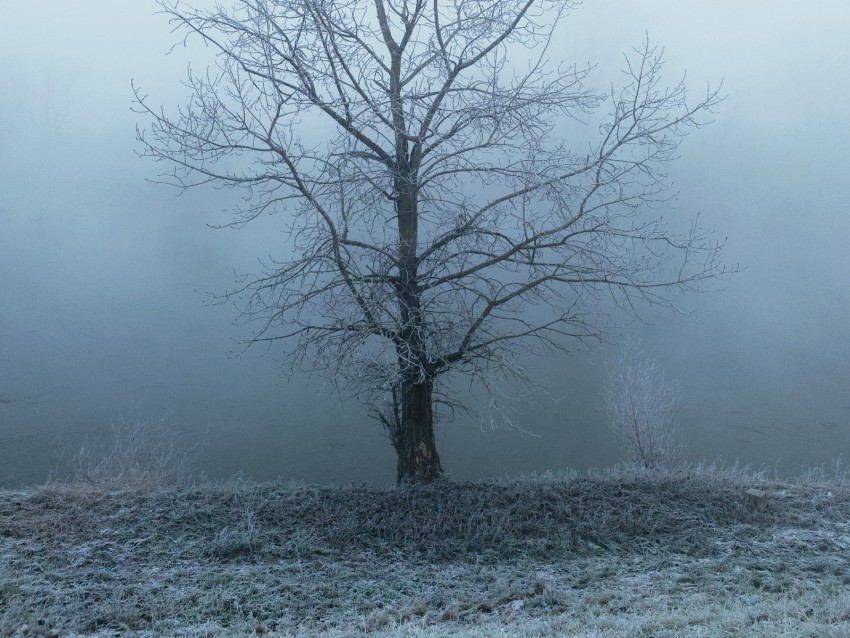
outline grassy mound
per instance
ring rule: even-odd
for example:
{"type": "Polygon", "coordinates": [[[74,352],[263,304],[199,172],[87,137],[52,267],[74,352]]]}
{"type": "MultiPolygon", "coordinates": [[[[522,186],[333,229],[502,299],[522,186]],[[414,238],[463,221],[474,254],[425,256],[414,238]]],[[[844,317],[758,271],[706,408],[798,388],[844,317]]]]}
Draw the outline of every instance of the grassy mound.
{"type": "Polygon", "coordinates": [[[0,636],[317,635],[529,635],[622,636],[794,635],[847,636],[850,626],[850,484],[826,479],[778,483],[753,474],[697,468],[663,475],[620,471],[584,477],[569,475],[386,489],[230,482],[166,486],[80,482],[51,484],[27,490],[0,492],[0,636]]]}

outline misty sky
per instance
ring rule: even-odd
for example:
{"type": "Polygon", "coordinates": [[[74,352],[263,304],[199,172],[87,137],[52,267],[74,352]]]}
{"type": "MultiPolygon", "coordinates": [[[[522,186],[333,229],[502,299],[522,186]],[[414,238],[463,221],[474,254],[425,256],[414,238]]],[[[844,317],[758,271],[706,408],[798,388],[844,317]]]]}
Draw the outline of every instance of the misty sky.
{"type": "MultiPolygon", "coordinates": [[[[224,476],[241,469],[260,478],[289,474],[312,480],[391,480],[392,448],[355,402],[343,403],[318,379],[280,379],[274,353],[229,357],[243,331],[232,325],[233,307],[205,305],[204,291],[221,292],[233,283],[233,271],[250,272],[281,244],[273,218],[241,230],[212,230],[205,225],[227,222],[228,195],[206,189],[183,194],[145,181],[162,168],[136,156],[135,125],[147,123],[131,111],[131,77],[157,103],[172,109],[183,102],[186,65],[203,68],[210,53],[196,46],[165,55],[175,38],[152,1],[47,0],[37,3],[5,2],[0,32],[0,483],[25,472],[21,455],[33,455],[28,480],[40,479],[82,432],[105,427],[127,413],[171,421],[207,442],[206,463],[219,465],[224,476]]],[[[850,185],[848,174],[850,75],[850,7],[845,0],[777,1],[587,0],[566,22],[552,53],[572,62],[599,62],[593,81],[603,88],[615,79],[622,52],[648,36],[664,48],[671,83],[685,70],[694,95],[722,80],[727,98],[714,124],[686,138],[672,173],[679,196],[667,216],[694,217],[728,241],[725,261],[747,268],[706,294],[679,300],[688,317],[647,311],[647,323],[627,327],[680,387],[679,419],[690,455],[772,465],[781,458],[786,472],[850,453],[850,185]]],[[[526,408],[526,425],[541,438],[489,431],[472,420],[449,425],[438,436],[448,474],[460,476],[615,462],[618,458],[595,401],[609,348],[571,359],[535,361],[554,398],[526,408]]]]}

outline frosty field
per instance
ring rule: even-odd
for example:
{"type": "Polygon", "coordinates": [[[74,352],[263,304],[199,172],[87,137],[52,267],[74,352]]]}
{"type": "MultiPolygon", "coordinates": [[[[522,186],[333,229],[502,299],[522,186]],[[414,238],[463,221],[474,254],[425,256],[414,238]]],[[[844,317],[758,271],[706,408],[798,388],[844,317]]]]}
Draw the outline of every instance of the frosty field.
{"type": "Polygon", "coordinates": [[[240,480],[162,485],[139,482],[73,481],[0,493],[0,636],[434,636],[719,637],[791,636],[844,637],[850,635],[850,482],[817,471],[792,482],[769,480],[762,474],[697,467],[663,474],[622,471],[540,476],[476,483],[444,482],[421,488],[324,487],[285,483],[255,484],[240,480]]]}

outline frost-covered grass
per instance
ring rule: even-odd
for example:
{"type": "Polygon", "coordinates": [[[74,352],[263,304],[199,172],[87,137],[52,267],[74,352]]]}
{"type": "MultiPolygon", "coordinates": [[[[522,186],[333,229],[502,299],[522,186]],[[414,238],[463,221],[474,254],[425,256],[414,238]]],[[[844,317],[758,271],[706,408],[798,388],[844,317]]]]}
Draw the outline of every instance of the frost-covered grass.
{"type": "Polygon", "coordinates": [[[423,488],[327,487],[280,483],[259,485],[244,481],[163,486],[77,481],[0,493],[0,636],[464,636],[676,637],[681,636],[850,636],[850,482],[813,473],[792,483],[768,480],[762,475],[698,467],[664,474],[626,471],[541,476],[469,483],[446,482],[423,488]]]}

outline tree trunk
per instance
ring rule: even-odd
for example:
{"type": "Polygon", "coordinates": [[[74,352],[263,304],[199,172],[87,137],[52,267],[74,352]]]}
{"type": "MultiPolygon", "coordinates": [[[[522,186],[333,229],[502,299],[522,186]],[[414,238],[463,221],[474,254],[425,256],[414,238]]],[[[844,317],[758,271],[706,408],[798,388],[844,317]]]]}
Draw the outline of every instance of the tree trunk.
{"type": "Polygon", "coordinates": [[[427,381],[422,383],[404,383],[401,400],[402,404],[400,428],[397,449],[398,456],[397,479],[398,483],[429,483],[441,477],[443,472],[435,443],[432,396],[433,382],[427,381]]]}

